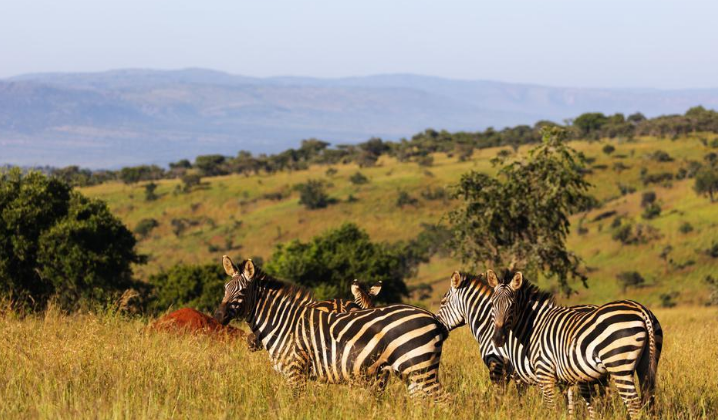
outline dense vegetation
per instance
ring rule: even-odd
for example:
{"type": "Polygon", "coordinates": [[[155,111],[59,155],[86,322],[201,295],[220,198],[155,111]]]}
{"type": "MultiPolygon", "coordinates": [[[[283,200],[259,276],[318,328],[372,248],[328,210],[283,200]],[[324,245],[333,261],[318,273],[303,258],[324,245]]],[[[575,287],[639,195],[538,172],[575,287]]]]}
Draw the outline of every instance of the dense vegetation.
{"type": "Polygon", "coordinates": [[[85,197],[61,181],[33,172],[23,176],[19,170],[15,169],[0,175],[0,280],[0,293],[9,296],[19,304],[42,310],[52,297],[62,308],[70,309],[95,301],[107,301],[116,297],[117,293],[133,286],[131,264],[144,262],[135,249],[136,239],[118,218],[114,216],[102,201],[85,197]]]}

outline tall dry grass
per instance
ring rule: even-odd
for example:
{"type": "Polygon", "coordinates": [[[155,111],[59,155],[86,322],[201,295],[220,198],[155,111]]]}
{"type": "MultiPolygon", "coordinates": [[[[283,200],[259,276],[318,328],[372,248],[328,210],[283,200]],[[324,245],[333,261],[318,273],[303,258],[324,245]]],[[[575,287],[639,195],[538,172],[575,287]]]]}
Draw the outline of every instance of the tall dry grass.
{"type": "MultiPolygon", "coordinates": [[[[477,345],[465,327],[453,332],[445,347],[441,368],[442,382],[454,398],[446,408],[409,401],[405,387],[397,378],[391,381],[385,394],[377,398],[366,388],[310,383],[305,394],[295,399],[278,374],[272,370],[265,352],[250,353],[242,342],[226,343],[203,336],[180,336],[149,331],[143,319],[128,319],[112,314],[63,315],[51,310],[44,315],[21,318],[9,310],[0,315],[0,419],[30,418],[53,419],[98,418],[168,419],[197,418],[244,418],[266,416],[273,418],[335,418],[509,419],[538,419],[567,417],[564,408],[551,411],[542,406],[538,389],[531,389],[520,399],[512,386],[502,395],[490,384],[486,370],[479,358],[477,345]]],[[[665,330],[665,348],[659,367],[658,412],[662,419],[718,418],[718,311],[710,308],[693,307],[663,310],[656,312],[665,330]]],[[[623,419],[626,411],[614,395],[600,402],[600,417],[623,419]]]]}

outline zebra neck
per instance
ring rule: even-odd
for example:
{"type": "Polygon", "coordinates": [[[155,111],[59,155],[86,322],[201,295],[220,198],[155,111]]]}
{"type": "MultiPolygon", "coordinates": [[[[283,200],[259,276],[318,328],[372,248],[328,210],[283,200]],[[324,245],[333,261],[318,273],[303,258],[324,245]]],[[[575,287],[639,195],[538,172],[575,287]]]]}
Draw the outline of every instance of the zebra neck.
{"type": "Polygon", "coordinates": [[[273,328],[282,319],[288,321],[299,313],[301,309],[314,302],[311,292],[298,286],[286,284],[275,280],[259,283],[253,293],[252,305],[253,309],[246,320],[253,332],[263,334],[267,328],[273,328]]]}

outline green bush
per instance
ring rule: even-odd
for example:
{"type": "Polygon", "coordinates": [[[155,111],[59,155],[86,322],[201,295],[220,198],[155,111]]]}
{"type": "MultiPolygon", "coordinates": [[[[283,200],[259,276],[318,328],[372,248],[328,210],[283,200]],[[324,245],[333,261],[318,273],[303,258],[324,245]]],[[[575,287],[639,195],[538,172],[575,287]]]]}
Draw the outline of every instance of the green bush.
{"type": "Polygon", "coordinates": [[[648,204],[645,208],[642,214],[642,218],[648,220],[653,219],[657,217],[661,214],[662,209],[658,203],[653,202],[653,203],[648,204]]]}
{"type": "Polygon", "coordinates": [[[306,243],[297,240],[278,245],[266,267],[267,272],[280,278],[293,281],[313,289],[318,299],[339,297],[350,298],[350,287],[353,280],[358,279],[364,282],[373,283],[379,281],[383,282],[382,291],[376,300],[384,302],[397,302],[408,293],[404,279],[414,273],[416,268],[416,261],[406,255],[403,248],[382,243],[372,242],[368,234],[354,224],[347,223],[338,228],[330,230],[306,243]]]}
{"type": "Polygon", "coordinates": [[[369,182],[369,179],[360,172],[356,172],[356,173],[352,175],[349,179],[352,184],[356,185],[360,185],[365,184],[369,182]]]}
{"type": "Polygon", "coordinates": [[[396,204],[397,207],[403,207],[408,205],[411,206],[416,206],[418,203],[418,199],[414,197],[412,197],[408,192],[401,190],[403,191],[400,191],[397,197],[396,204]]]}
{"type": "Polygon", "coordinates": [[[680,225],[679,230],[682,234],[686,234],[692,232],[694,229],[692,225],[688,222],[685,222],[680,225]]]}
{"type": "Polygon", "coordinates": [[[224,282],[228,279],[220,263],[213,263],[204,265],[178,265],[149,277],[149,283],[154,287],[153,298],[151,304],[151,309],[156,312],[161,312],[171,308],[179,308],[189,306],[201,311],[212,311],[218,306],[223,295],[224,282]]]}
{"type": "Polygon", "coordinates": [[[136,285],[132,278],[131,264],[145,261],[135,250],[136,239],[132,234],[102,201],[85,197],[58,179],[47,177],[37,171],[22,175],[18,168],[0,175],[0,280],[0,294],[36,309],[43,309],[50,299],[54,299],[61,308],[71,310],[98,300],[105,301],[115,298],[121,291],[136,285]]]}
{"type": "Polygon", "coordinates": [[[296,185],[295,188],[299,191],[300,195],[299,203],[303,205],[308,209],[318,209],[326,207],[334,202],[327,194],[325,190],[325,184],[320,180],[314,180],[310,179],[305,183],[296,185]]]}
{"type": "Polygon", "coordinates": [[[152,230],[159,226],[158,220],[151,218],[147,218],[139,221],[133,232],[142,238],[146,238],[152,230]]]}
{"type": "Polygon", "coordinates": [[[602,149],[603,153],[607,154],[608,155],[612,154],[615,150],[615,148],[614,146],[610,144],[606,144],[602,149]]]}
{"type": "Polygon", "coordinates": [[[645,285],[645,280],[641,274],[635,271],[628,272],[621,272],[616,276],[619,283],[622,287],[624,292],[630,287],[640,287],[645,285]]]}

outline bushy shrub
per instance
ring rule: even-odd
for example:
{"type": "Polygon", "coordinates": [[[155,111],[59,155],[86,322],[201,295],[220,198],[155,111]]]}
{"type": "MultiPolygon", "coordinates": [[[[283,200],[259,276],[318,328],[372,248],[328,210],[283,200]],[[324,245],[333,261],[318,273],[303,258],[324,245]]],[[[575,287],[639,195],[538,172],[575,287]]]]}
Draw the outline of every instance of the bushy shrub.
{"type": "Polygon", "coordinates": [[[661,214],[662,209],[658,203],[652,202],[654,203],[649,204],[645,207],[643,212],[642,214],[642,218],[648,220],[653,219],[657,217],[661,214]]]}
{"type": "Polygon", "coordinates": [[[355,185],[360,185],[365,184],[369,182],[369,179],[364,175],[360,172],[356,172],[356,173],[352,175],[349,179],[350,182],[355,185]]]}
{"type": "Polygon", "coordinates": [[[320,180],[309,179],[306,183],[296,185],[295,188],[299,191],[300,195],[299,203],[310,210],[324,208],[335,201],[330,198],[325,189],[325,184],[320,180]]]}
{"type": "Polygon", "coordinates": [[[107,301],[133,285],[131,264],[145,261],[135,250],[136,240],[132,234],[102,201],[85,197],[57,178],[49,178],[37,171],[23,175],[19,169],[0,174],[0,280],[0,294],[10,297],[20,304],[26,304],[41,310],[52,297],[61,308],[70,310],[95,301],[107,301]]]}
{"type": "Polygon", "coordinates": [[[158,220],[151,218],[146,218],[139,221],[134,230],[134,233],[138,235],[141,238],[146,238],[152,230],[159,226],[158,220]]]}
{"type": "Polygon", "coordinates": [[[399,207],[410,206],[414,206],[418,204],[418,199],[412,196],[408,192],[401,190],[398,194],[396,202],[396,206],[399,207]]]}
{"type": "Polygon", "coordinates": [[[154,288],[151,309],[156,312],[161,312],[171,308],[178,308],[189,306],[201,311],[212,311],[218,306],[223,296],[223,288],[227,277],[220,263],[212,263],[204,265],[178,265],[149,277],[149,282],[154,288]]]}
{"type": "Polygon", "coordinates": [[[615,148],[614,146],[610,144],[606,144],[602,149],[603,153],[607,154],[608,155],[612,154],[615,150],[615,148]]]}
{"type": "Polygon", "coordinates": [[[679,230],[682,234],[686,234],[692,232],[694,229],[692,225],[688,222],[684,222],[679,226],[679,230]]]}
{"type": "Polygon", "coordinates": [[[266,268],[267,272],[283,279],[290,280],[314,289],[317,298],[350,297],[350,285],[354,278],[367,282],[383,281],[383,288],[377,300],[384,302],[397,302],[407,295],[407,288],[403,280],[415,272],[414,261],[404,256],[402,248],[371,241],[367,233],[354,224],[347,223],[336,229],[329,230],[306,243],[296,240],[277,246],[266,268]]]}
{"type": "Polygon", "coordinates": [[[634,271],[629,271],[627,272],[621,272],[616,276],[619,283],[622,287],[624,292],[630,287],[640,287],[645,285],[645,280],[642,275],[638,272],[634,271]]]}

